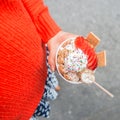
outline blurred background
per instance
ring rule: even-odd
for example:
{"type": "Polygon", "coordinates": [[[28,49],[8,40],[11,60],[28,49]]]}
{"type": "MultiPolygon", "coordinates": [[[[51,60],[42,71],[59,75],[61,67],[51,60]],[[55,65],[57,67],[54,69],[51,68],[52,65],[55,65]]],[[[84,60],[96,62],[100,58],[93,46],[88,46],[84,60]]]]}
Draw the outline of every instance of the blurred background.
{"type": "MultiPolygon", "coordinates": [[[[99,83],[113,94],[116,97],[112,98],[110,97],[93,84],[91,85],[82,84],[78,85],[73,85],[65,81],[56,73],[57,77],[58,77],[61,88],[61,90],[58,97],[55,101],[51,101],[51,116],[47,120],[120,120],[120,71],[119,73],[120,67],[120,12],[120,0],[45,0],[46,5],[48,6],[51,14],[54,19],[57,23],[62,29],[64,31],[84,36],[85,37],[91,31],[97,35],[101,40],[99,45],[96,50],[98,52],[106,49],[107,55],[107,66],[103,68],[98,68],[95,74],[96,80],[99,83]]],[[[40,118],[40,120],[46,120],[45,118],[40,118]]]]}

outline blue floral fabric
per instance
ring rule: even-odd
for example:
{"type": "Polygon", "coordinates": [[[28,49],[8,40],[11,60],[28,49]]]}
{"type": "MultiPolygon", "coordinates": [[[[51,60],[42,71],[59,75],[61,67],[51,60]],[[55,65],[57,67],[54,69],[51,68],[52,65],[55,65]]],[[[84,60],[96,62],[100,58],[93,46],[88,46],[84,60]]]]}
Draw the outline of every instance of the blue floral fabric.
{"type": "Polygon", "coordinates": [[[50,112],[50,108],[51,110],[50,106],[50,102],[48,101],[53,100],[55,100],[57,98],[58,94],[55,90],[55,87],[58,86],[58,81],[56,77],[54,72],[52,72],[48,63],[48,58],[49,52],[47,48],[47,63],[46,61],[48,69],[47,76],[47,78],[44,92],[43,96],[37,108],[34,113],[32,118],[29,120],[36,120],[38,116],[39,118],[40,116],[42,117],[49,118],[50,112]]]}

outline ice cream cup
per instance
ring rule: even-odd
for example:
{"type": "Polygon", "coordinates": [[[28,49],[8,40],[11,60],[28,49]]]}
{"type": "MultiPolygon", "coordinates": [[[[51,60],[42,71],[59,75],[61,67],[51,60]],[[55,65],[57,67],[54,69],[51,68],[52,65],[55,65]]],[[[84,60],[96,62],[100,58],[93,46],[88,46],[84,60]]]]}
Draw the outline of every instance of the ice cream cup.
{"type": "MultiPolygon", "coordinates": [[[[68,62],[69,57],[68,56],[70,56],[70,61],[74,61],[74,59],[73,59],[74,57],[71,57],[71,51],[68,51],[67,58],[66,55],[65,57],[66,53],[66,52],[63,51],[64,50],[63,48],[66,44],[66,42],[72,40],[74,42],[74,40],[77,38],[70,38],[68,39],[67,39],[59,45],[58,49],[56,53],[56,66],[58,74],[62,77],[61,78],[67,82],[74,84],[78,84],[85,83],[89,84],[93,83],[94,84],[106,93],[111,97],[114,97],[114,95],[112,94],[98,83],[95,81],[95,77],[94,74],[96,70],[97,66],[98,65],[100,65],[97,67],[102,66],[105,66],[106,64],[106,55],[104,51],[100,53],[97,54],[97,57],[96,62],[97,62],[100,64],[98,64],[95,66],[91,68],[89,66],[86,66],[83,70],[79,69],[80,75],[77,73],[78,74],[74,73],[77,75],[78,75],[79,80],[77,81],[75,81],[71,79],[67,79],[66,76],[64,78],[64,73],[67,73],[68,76],[69,74],[68,69],[65,69],[69,66],[70,68],[72,65],[72,69],[74,65],[77,68],[75,65],[78,65],[79,66],[82,68],[81,65],[83,64],[79,64],[79,62],[76,64],[76,60],[75,62],[71,62],[74,64],[67,65],[70,63],[68,62]],[[63,58],[65,58],[61,64],[60,62],[61,54],[60,54],[61,52],[62,51],[65,53],[65,56],[63,53],[62,56],[63,54],[63,58]],[[60,70],[59,65],[60,65],[62,64],[64,69],[68,71],[66,72],[66,71],[64,72],[60,70]],[[67,63],[66,60],[68,60],[67,63]],[[101,61],[102,58],[102,63],[101,61]],[[67,67],[65,66],[68,65],[67,67]],[[99,62],[100,60],[100,63],[99,62]]],[[[88,55],[87,53],[88,57],[87,55],[87,63],[88,61],[87,65],[91,62],[89,60],[91,55],[91,54],[88,55]]],[[[92,45],[94,45],[95,48],[96,44],[93,44],[94,42],[96,39],[94,38],[97,38],[93,36],[93,33],[92,36],[92,40],[93,38],[92,43],[93,41],[92,45]]],[[[77,60],[77,61],[82,60],[84,61],[85,60],[84,57],[84,53],[83,56],[80,56],[82,58],[77,60]]],[[[88,43],[90,41],[91,42],[89,38],[91,38],[91,33],[88,38],[87,36],[88,43]]],[[[76,52],[76,46],[77,44],[75,44],[75,50],[72,51],[72,53],[76,52]]],[[[79,53],[81,55],[83,55],[78,52],[77,51],[78,55],[77,53],[78,56],[75,58],[79,58],[79,53]]],[[[92,57],[93,61],[94,60],[93,58],[95,57],[92,57]]],[[[97,43],[99,42],[97,39],[97,43]]],[[[72,44],[71,41],[70,44],[72,44]]],[[[79,48],[82,50],[80,47],[79,48]]],[[[75,77],[70,77],[73,78],[75,77]]],[[[85,50],[84,48],[83,50],[85,50]]],[[[91,63],[90,65],[92,65],[91,63]]],[[[76,43],[76,40],[75,42],[76,43]]],[[[69,42],[68,43],[69,45],[69,42]]]]}

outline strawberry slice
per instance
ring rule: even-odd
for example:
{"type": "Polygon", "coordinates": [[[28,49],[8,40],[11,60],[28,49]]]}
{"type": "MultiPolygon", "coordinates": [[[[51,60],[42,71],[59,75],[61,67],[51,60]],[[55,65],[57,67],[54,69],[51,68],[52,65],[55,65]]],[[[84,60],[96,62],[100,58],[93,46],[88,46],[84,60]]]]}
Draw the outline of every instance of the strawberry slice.
{"type": "Polygon", "coordinates": [[[92,49],[91,47],[84,38],[85,37],[80,36],[76,38],[74,42],[76,47],[77,48],[81,49],[84,53],[85,54],[88,56],[88,62],[87,67],[92,70],[94,70],[97,66],[98,63],[96,54],[93,47],[92,49]]]}
{"type": "Polygon", "coordinates": [[[87,54],[88,58],[88,62],[89,62],[93,59],[94,53],[92,49],[90,48],[87,54]]]}
{"type": "Polygon", "coordinates": [[[97,66],[98,63],[96,59],[93,63],[93,65],[89,67],[89,69],[94,70],[98,67],[97,66]]]}
{"type": "Polygon", "coordinates": [[[85,48],[83,52],[87,55],[88,55],[91,49],[91,48],[87,42],[85,40],[85,45],[86,43],[85,48]]]}
{"type": "Polygon", "coordinates": [[[98,62],[96,61],[92,68],[94,70],[97,68],[98,62]]]}
{"type": "Polygon", "coordinates": [[[74,43],[75,43],[76,48],[78,48],[82,50],[85,54],[87,53],[86,50],[87,52],[90,47],[86,40],[85,41],[84,37],[80,36],[76,38],[74,43]]]}
{"type": "Polygon", "coordinates": [[[83,51],[86,55],[89,51],[90,49],[90,47],[86,41],[84,41],[84,46],[83,51]]]}
{"type": "Polygon", "coordinates": [[[92,47],[88,53],[88,62],[87,67],[92,70],[94,70],[97,66],[97,57],[95,52],[93,48],[92,47]]]}
{"type": "Polygon", "coordinates": [[[97,66],[97,56],[95,55],[93,56],[91,61],[88,61],[87,67],[92,70],[94,70],[97,66]]]}
{"type": "Polygon", "coordinates": [[[84,47],[84,38],[81,36],[80,36],[76,38],[74,42],[77,49],[78,48],[83,49],[84,47]]]}

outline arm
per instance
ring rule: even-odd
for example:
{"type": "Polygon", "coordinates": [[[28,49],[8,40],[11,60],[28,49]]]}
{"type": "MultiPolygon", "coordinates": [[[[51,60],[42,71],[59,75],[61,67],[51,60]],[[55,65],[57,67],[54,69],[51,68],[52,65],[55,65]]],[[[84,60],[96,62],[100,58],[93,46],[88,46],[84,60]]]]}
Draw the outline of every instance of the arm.
{"type": "Polygon", "coordinates": [[[57,25],[53,19],[51,17],[48,11],[48,8],[44,5],[43,0],[22,0],[24,5],[31,17],[34,22],[34,25],[35,23],[37,29],[40,34],[41,38],[42,38],[43,42],[48,44],[48,48],[50,52],[50,54],[48,60],[49,63],[52,70],[53,72],[55,69],[55,57],[57,49],[60,43],[64,41],[64,40],[69,38],[71,37],[75,37],[76,35],[62,31],[61,30],[57,25]]]}
{"type": "Polygon", "coordinates": [[[52,18],[49,13],[48,8],[49,7],[45,6],[43,0],[22,0],[23,3],[26,9],[30,15],[40,35],[44,43],[47,43],[49,39],[50,39],[58,33],[61,29],[59,27],[52,18]]]}

